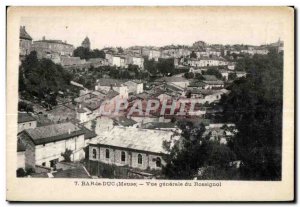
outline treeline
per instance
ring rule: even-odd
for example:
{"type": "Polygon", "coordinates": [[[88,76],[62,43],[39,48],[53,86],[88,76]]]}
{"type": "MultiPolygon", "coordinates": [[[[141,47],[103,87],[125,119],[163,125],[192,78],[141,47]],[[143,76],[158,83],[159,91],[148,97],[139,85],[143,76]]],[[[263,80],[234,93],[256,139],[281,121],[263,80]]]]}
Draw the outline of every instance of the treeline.
{"type": "MultiPolygon", "coordinates": [[[[205,127],[203,124],[194,124],[190,122],[181,121],[176,124],[182,131],[182,141],[178,143],[170,150],[170,154],[164,157],[166,161],[166,166],[162,168],[164,176],[169,179],[192,179],[196,177],[199,179],[209,179],[222,180],[220,179],[228,180],[241,179],[238,170],[229,164],[236,160],[236,155],[230,148],[230,147],[224,144],[220,144],[218,140],[211,140],[211,133],[204,137],[205,127]]],[[[170,143],[165,142],[164,145],[165,149],[170,149],[170,143]]]]}
{"type": "Polygon", "coordinates": [[[78,57],[82,58],[80,59],[85,59],[87,60],[93,58],[105,58],[105,53],[101,50],[98,49],[90,50],[87,48],[81,47],[77,47],[73,52],[73,56],[78,57]]]}
{"type": "MultiPolygon", "coordinates": [[[[230,88],[231,92],[227,95],[223,96],[219,104],[223,109],[222,115],[218,118],[217,122],[224,123],[233,123],[237,126],[233,137],[227,140],[227,145],[212,141],[208,137],[202,137],[205,130],[203,125],[194,125],[188,122],[178,123],[179,128],[182,130],[183,141],[170,150],[170,155],[165,158],[167,163],[163,170],[164,175],[168,178],[177,179],[191,179],[200,174],[197,179],[254,180],[280,180],[282,169],[282,123],[283,59],[283,55],[272,51],[267,55],[256,55],[244,61],[247,61],[245,68],[249,76],[234,81],[230,88]],[[240,163],[238,168],[231,167],[234,161],[240,163]]],[[[169,148],[168,143],[165,143],[165,149],[169,148]]]]}
{"type": "Polygon", "coordinates": [[[36,98],[40,101],[44,100],[51,105],[56,105],[56,97],[59,91],[65,91],[69,88],[72,75],[66,71],[59,65],[54,63],[48,59],[43,59],[39,60],[35,51],[33,51],[23,60],[21,65],[19,68],[19,91],[22,95],[28,99],[36,98]]]}
{"type": "Polygon", "coordinates": [[[157,62],[153,60],[149,60],[146,58],[145,57],[144,65],[145,69],[152,75],[154,75],[161,74],[165,76],[166,75],[171,75],[175,73],[175,70],[174,59],[165,59],[159,58],[157,62]]]}
{"type": "Polygon", "coordinates": [[[232,93],[223,97],[220,104],[224,107],[223,121],[235,123],[238,130],[238,133],[229,145],[236,155],[238,159],[242,161],[241,173],[244,179],[265,180],[277,180],[281,179],[282,144],[282,133],[283,75],[283,55],[272,50],[268,55],[255,55],[251,58],[244,59],[245,63],[244,67],[248,73],[247,77],[234,82],[230,89],[232,93]]]}

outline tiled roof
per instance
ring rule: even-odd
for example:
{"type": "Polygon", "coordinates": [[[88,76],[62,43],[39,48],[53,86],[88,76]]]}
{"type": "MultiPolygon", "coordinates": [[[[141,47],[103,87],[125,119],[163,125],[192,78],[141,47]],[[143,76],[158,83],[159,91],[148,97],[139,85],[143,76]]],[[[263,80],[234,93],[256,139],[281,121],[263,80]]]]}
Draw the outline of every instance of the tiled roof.
{"type": "Polygon", "coordinates": [[[43,42],[48,43],[61,44],[70,46],[74,46],[72,45],[67,43],[62,41],[63,40],[36,40],[38,41],[34,41],[34,43],[37,42],[43,42]]]}
{"type": "Polygon", "coordinates": [[[116,123],[125,127],[132,126],[137,123],[137,122],[132,119],[128,118],[124,116],[121,116],[113,119],[115,123],[116,123]]]}
{"type": "Polygon", "coordinates": [[[169,131],[157,130],[141,129],[137,128],[119,127],[115,127],[110,133],[103,137],[99,139],[97,143],[104,145],[110,146],[130,149],[150,152],[157,153],[162,153],[167,154],[168,152],[164,149],[163,144],[164,141],[176,141],[181,137],[178,135],[174,135],[174,132],[169,131]]]}
{"type": "Polygon", "coordinates": [[[143,128],[149,129],[153,129],[168,128],[175,128],[175,123],[169,122],[150,122],[145,124],[144,124],[143,128]]]}
{"type": "Polygon", "coordinates": [[[220,85],[224,84],[224,82],[220,80],[212,81],[205,81],[207,80],[203,81],[205,83],[209,85],[220,85]]]}
{"type": "Polygon", "coordinates": [[[113,90],[109,90],[106,95],[106,99],[107,98],[111,99],[119,95],[119,93],[113,90]]]}
{"type": "Polygon", "coordinates": [[[210,81],[216,81],[219,80],[215,77],[217,76],[211,75],[202,75],[205,80],[210,81]]]}
{"type": "Polygon", "coordinates": [[[143,81],[135,80],[129,80],[125,82],[124,81],[124,85],[129,86],[135,86],[137,84],[141,84],[142,82],[143,81]]]}
{"type": "Polygon", "coordinates": [[[161,82],[165,82],[163,81],[168,82],[188,82],[188,80],[186,78],[182,77],[170,76],[172,77],[163,77],[156,80],[156,81],[161,82]]]}
{"type": "Polygon", "coordinates": [[[200,81],[199,81],[192,81],[194,82],[190,83],[188,87],[201,87],[206,85],[202,82],[200,81]]]}
{"type": "Polygon", "coordinates": [[[85,109],[81,108],[77,109],[77,112],[80,113],[85,113],[87,111],[85,109]]]}
{"type": "Polygon", "coordinates": [[[122,80],[117,79],[105,78],[101,78],[97,80],[97,83],[101,86],[120,86],[122,85],[124,81],[122,80]]]}
{"type": "Polygon", "coordinates": [[[82,125],[81,129],[84,133],[84,138],[86,139],[90,139],[96,137],[97,135],[94,131],[90,130],[87,128],[83,126],[82,125]]]}
{"type": "Polygon", "coordinates": [[[24,144],[18,139],[17,144],[17,152],[22,152],[26,150],[26,148],[24,144]]]}
{"type": "Polygon", "coordinates": [[[23,123],[27,122],[36,121],[36,119],[29,114],[27,113],[18,113],[18,123],[23,123]]]}
{"type": "Polygon", "coordinates": [[[85,133],[84,131],[73,124],[69,122],[65,123],[63,123],[39,127],[32,129],[27,129],[23,131],[28,134],[32,140],[36,145],[43,144],[51,142],[58,141],[66,139],[77,136],[82,135],[85,133]]]}

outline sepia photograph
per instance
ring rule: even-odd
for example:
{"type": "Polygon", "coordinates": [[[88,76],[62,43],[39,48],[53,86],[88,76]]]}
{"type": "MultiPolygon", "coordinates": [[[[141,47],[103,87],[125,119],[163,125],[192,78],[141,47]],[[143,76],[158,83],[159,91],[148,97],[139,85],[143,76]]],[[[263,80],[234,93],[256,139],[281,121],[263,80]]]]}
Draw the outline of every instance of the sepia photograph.
{"type": "MultiPolygon", "coordinates": [[[[293,7],[120,7],[8,7],[8,43],[14,42],[14,46],[8,45],[8,50],[7,85],[7,101],[10,124],[7,130],[13,132],[7,135],[8,175],[11,179],[11,197],[27,201],[25,193],[20,197],[12,195],[18,182],[24,182],[29,186],[36,182],[56,183],[61,181],[73,184],[73,188],[89,188],[93,186],[128,191],[125,187],[147,187],[153,189],[166,187],[176,189],[190,184],[193,188],[224,188],[230,185],[225,182],[244,183],[262,183],[266,186],[288,182],[284,189],[268,187],[263,188],[271,194],[258,200],[276,200],[277,189],[286,190],[282,195],[288,200],[293,199],[294,83],[293,47],[294,35],[294,12],[293,7]]],[[[220,196],[210,195],[209,200],[228,200],[220,196]]],[[[241,197],[239,200],[257,200],[253,197],[241,197]]],[[[196,194],[191,200],[203,200],[196,194]]],[[[252,186],[256,193],[260,195],[260,189],[252,186]]],[[[42,186],[51,189],[51,184],[42,186]]],[[[165,200],[156,196],[154,200],[165,200]]]]}

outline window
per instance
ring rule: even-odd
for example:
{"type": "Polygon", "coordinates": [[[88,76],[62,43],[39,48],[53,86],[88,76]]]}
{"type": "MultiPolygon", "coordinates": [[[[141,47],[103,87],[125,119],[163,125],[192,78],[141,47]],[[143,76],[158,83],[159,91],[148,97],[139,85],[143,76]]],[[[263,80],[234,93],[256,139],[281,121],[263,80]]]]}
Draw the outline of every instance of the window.
{"type": "Polygon", "coordinates": [[[124,151],[122,151],[121,154],[121,161],[124,162],[125,162],[126,158],[126,155],[124,151]]]}
{"type": "Polygon", "coordinates": [[[142,155],[140,154],[138,154],[138,164],[142,164],[143,159],[142,161],[142,155]]]}
{"type": "Polygon", "coordinates": [[[29,123],[29,126],[31,126],[31,123],[29,123]]]}
{"type": "Polygon", "coordinates": [[[46,163],[44,162],[43,161],[42,166],[46,166],[46,163]]]}
{"type": "Polygon", "coordinates": [[[156,162],[156,167],[161,167],[161,161],[160,157],[157,157],[156,162]]]}
{"type": "Polygon", "coordinates": [[[92,158],[95,159],[97,158],[97,153],[96,149],[93,149],[92,152],[92,158]]]}
{"type": "Polygon", "coordinates": [[[110,152],[109,149],[106,149],[105,151],[106,157],[108,160],[110,156],[110,152]]]}

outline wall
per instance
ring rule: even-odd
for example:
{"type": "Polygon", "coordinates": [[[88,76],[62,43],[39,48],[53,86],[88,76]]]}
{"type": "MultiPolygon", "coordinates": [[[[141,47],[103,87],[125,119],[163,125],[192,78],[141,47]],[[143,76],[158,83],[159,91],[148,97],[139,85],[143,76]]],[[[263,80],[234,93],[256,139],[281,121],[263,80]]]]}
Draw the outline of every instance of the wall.
{"type": "Polygon", "coordinates": [[[21,168],[25,169],[25,151],[23,152],[17,152],[17,169],[21,168]]]}
{"type": "Polygon", "coordinates": [[[99,161],[103,163],[109,164],[113,164],[119,166],[123,166],[128,165],[129,167],[136,168],[143,170],[146,170],[147,168],[154,169],[161,169],[161,167],[157,167],[156,164],[156,159],[159,157],[161,160],[162,165],[165,165],[165,161],[161,158],[163,157],[154,154],[143,152],[138,152],[127,149],[122,150],[111,147],[108,147],[91,145],[89,147],[89,160],[94,161],[99,161]],[[125,152],[125,160],[123,163],[121,160],[121,155],[122,151],[125,152]],[[142,164],[138,164],[138,157],[139,153],[142,157],[142,164]],[[110,157],[106,159],[106,150],[107,148],[110,152],[110,157]],[[96,158],[93,157],[93,149],[97,150],[96,151],[96,158]]]}
{"type": "Polygon", "coordinates": [[[25,151],[25,168],[35,168],[35,146],[34,144],[28,136],[27,134],[23,133],[23,136],[20,138],[19,138],[24,145],[26,150],[25,151]]]}
{"type": "Polygon", "coordinates": [[[24,39],[20,39],[19,46],[20,51],[19,52],[21,56],[24,56],[29,54],[31,50],[32,41],[30,40],[24,39]]]}
{"type": "Polygon", "coordinates": [[[19,133],[24,130],[27,129],[31,129],[36,128],[37,124],[37,121],[29,121],[31,122],[18,123],[18,133],[19,133]]]}
{"type": "Polygon", "coordinates": [[[63,153],[68,149],[72,150],[73,152],[75,151],[77,152],[73,154],[75,155],[71,155],[71,160],[74,161],[78,161],[85,156],[82,157],[82,152],[80,152],[84,147],[85,146],[84,139],[84,135],[80,135],[66,140],[63,140],[55,142],[48,143],[44,145],[36,145],[35,148],[35,153],[36,155],[35,160],[35,164],[40,165],[42,165],[45,161],[46,167],[50,167],[50,161],[56,159],[60,161],[64,159],[61,155],[61,153],[63,153]]]}

